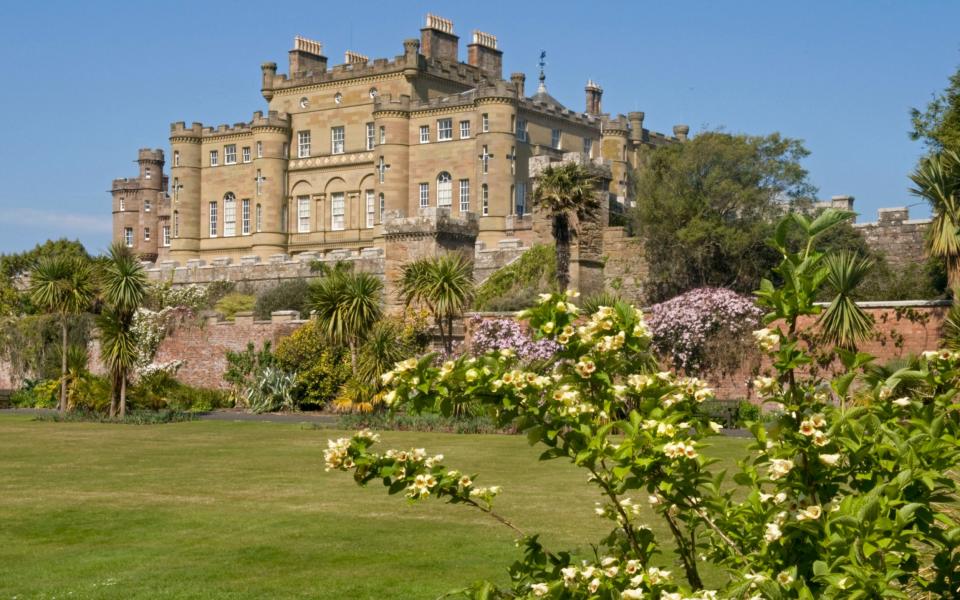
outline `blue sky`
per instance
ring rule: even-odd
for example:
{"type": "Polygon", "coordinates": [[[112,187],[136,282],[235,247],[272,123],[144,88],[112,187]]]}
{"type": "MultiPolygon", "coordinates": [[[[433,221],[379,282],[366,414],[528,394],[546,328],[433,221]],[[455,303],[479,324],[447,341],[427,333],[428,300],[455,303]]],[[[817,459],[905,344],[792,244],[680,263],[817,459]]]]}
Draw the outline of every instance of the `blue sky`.
{"type": "MultiPolygon", "coordinates": [[[[244,121],[266,104],[259,93],[259,64],[270,59],[283,67],[295,33],[321,40],[332,63],[348,48],[377,58],[402,54],[402,39],[416,36],[427,11],[450,18],[461,38],[461,60],[473,28],[495,33],[504,52],[504,72],[524,71],[535,81],[539,49],[547,50],[549,92],[572,108],[583,110],[583,85],[589,77],[604,86],[604,111],[645,110],[647,127],[668,133],[675,123],[689,123],[694,133],[708,127],[760,135],[775,131],[804,140],[812,155],[804,162],[822,196],[853,194],[863,221],[874,220],[878,207],[911,204],[907,176],[923,148],[908,138],[910,106],[923,106],[960,63],[960,3],[927,1],[735,2],[503,2],[290,2],[279,4],[263,2],[17,2],[0,7],[0,51],[6,70],[0,92],[5,141],[0,146],[0,252],[20,251],[50,237],[80,238],[93,252],[105,248],[110,238],[110,181],[134,173],[137,147],[167,147],[169,122],[183,120],[214,124],[244,121]]],[[[918,216],[928,213],[923,205],[911,209],[918,216]]]]}

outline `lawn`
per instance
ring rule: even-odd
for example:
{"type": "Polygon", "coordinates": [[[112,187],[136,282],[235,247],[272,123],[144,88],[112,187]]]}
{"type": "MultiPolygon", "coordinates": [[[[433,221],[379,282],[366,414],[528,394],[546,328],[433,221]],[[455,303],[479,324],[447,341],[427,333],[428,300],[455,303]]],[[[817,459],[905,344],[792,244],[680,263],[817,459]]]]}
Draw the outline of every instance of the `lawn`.
{"type": "MultiPolygon", "coordinates": [[[[505,567],[519,555],[511,532],[475,510],[430,501],[411,505],[401,497],[389,497],[384,487],[359,488],[346,473],[324,473],[322,453],[327,439],[343,433],[274,423],[193,422],[154,426],[139,426],[38,422],[21,415],[0,415],[0,600],[15,598],[349,598],[432,598],[482,577],[506,582],[505,567]]],[[[586,485],[583,472],[563,462],[537,463],[538,449],[529,447],[522,436],[484,436],[390,432],[383,434],[383,447],[421,447],[444,454],[447,465],[480,474],[478,484],[504,486],[496,508],[525,531],[540,532],[550,548],[577,548],[584,554],[605,530],[605,522],[592,514],[599,495],[586,485]]],[[[717,438],[710,453],[730,464],[743,451],[744,440],[717,438]]]]}

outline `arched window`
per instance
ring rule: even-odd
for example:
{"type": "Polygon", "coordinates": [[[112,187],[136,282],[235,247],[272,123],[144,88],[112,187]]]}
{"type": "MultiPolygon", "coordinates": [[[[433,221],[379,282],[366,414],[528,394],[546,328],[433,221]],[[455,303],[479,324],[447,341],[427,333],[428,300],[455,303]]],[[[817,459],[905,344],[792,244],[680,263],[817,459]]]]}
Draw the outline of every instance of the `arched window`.
{"type": "Polygon", "coordinates": [[[441,172],[437,178],[437,207],[450,207],[452,204],[452,178],[450,174],[446,172],[441,172]]]}
{"type": "Polygon", "coordinates": [[[232,192],[228,192],[223,199],[223,210],[224,214],[223,231],[224,237],[231,237],[236,235],[236,206],[235,197],[232,192]]]}

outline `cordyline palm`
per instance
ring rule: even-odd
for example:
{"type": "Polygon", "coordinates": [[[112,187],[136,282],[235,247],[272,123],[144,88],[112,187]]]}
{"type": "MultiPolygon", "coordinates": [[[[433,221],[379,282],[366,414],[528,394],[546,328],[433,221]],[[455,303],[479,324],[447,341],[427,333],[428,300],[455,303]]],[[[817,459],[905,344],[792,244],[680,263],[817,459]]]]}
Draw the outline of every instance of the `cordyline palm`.
{"type": "Polygon", "coordinates": [[[355,373],[357,365],[357,347],[367,332],[382,317],[381,299],[383,284],[378,278],[368,273],[334,272],[315,283],[311,291],[310,304],[315,313],[322,331],[334,343],[347,344],[350,350],[351,363],[355,373]]]}
{"type": "Polygon", "coordinates": [[[960,282],[960,236],[957,231],[960,226],[960,169],[960,156],[952,150],[946,150],[941,153],[925,158],[910,177],[916,187],[910,188],[911,193],[927,200],[930,204],[933,216],[927,239],[927,247],[930,255],[946,260],[949,284],[955,288],[960,282]]]}
{"type": "Polygon", "coordinates": [[[101,290],[104,307],[97,320],[101,338],[101,349],[103,361],[112,374],[115,387],[111,396],[110,417],[117,415],[117,386],[119,386],[119,414],[121,418],[126,414],[126,390],[129,371],[136,364],[139,340],[134,337],[133,326],[136,314],[146,295],[147,279],[145,271],[137,256],[123,244],[115,243],[110,248],[101,270],[101,290]]]}
{"type": "Polygon", "coordinates": [[[565,291],[569,286],[570,278],[569,270],[571,241],[577,232],[571,218],[575,217],[578,223],[590,218],[600,209],[601,205],[595,190],[596,178],[582,165],[575,163],[565,163],[558,166],[549,165],[536,177],[532,197],[532,205],[541,211],[550,220],[556,247],[556,272],[558,288],[565,291]]]}
{"type": "Polygon", "coordinates": [[[404,266],[399,287],[400,297],[407,306],[416,302],[424,304],[433,316],[440,333],[441,341],[448,355],[452,352],[454,318],[461,316],[473,298],[474,284],[472,273],[472,263],[460,253],[452,252],[432,258],[420,259],[404,266]]]}
{"type": "Polygon", "coordinates": [[[873,319],[858,306],[851,295],[874,265],[874,260],[860,257],[850,250],[824,256],[825,280],[826,284],[835,291],[836,295],[818,321],[826,340],[842,348],[855,351],[859,342],[867,338],[873,328],[873,319]]]}
{"type": "Polygon", "coordinates": [[[34,304],[59,317],[62,333],[61,360],[61,388],[58,409],[63,414],[67,408],[67,384],[68,326],[70,317],[78,315],[88,308],[95,296],[92,273],[89,264],[77,258],[62,256],[54,256],[42,259],[31,272],[29,289],[31,298],[34,304]]]}

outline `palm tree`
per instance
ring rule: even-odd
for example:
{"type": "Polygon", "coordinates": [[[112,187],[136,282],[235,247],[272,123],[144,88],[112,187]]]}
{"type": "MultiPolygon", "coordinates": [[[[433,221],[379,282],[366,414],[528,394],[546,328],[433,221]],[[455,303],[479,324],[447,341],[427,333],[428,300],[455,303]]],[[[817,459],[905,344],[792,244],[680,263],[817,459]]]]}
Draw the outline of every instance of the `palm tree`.
{"type": "Polygon", "coordinates": [[[955,151],[946,150],[941,153],[925,158],[910,177],[915,185],[909,192],[925,199],[930,203],[933,216],[927,240],[929,255],[944,259],[946,263],[949,283],[952,288],[960,284],[960,236],[958,232],[960,225],[960,158],[955,151]]]}
{"type": "Polygon", "coordinates": [[[399,287],[400,297],[407,306],[415,302],[423,303],[433,316],[440,333],[441,341],[447,353],[452,353],[454,319],[463,314],[473,297],[475,287],[472,274],[472,263],[460,253],[452,252],[432,258],[420,259],[404,266],[399,287]]]}
{"type": "Polygon", "coordinates": [[[591,218],[602,207],[595,189],[597,180],[586,167],[577,163],[568,162],[557,166],[549,165],[536,177],[532,197],[532,205],[541,210],[551,222],[552,232],[556,247],[556,269],[557,283],[560,290],[565,290],[569,287],[570,277],[569,273],[571,240],[577,232],[571,217],[576,217],[577,224],[591,218]]]}
{"type": "Polygon", "coordinates": [[[851,295],[874,265],[874,260],[867,258],[862,258],[853,251],[841,251],[834,254],[824,256],[825,282],[837,293],[819,320],[825,339],[839,347],[856,351],[857,343],[867,338],[873,328],[873,318],[860,308],[851,295]]]}
{"type": "Polygon", "coordinates": [[[321,329],[328,338],[335,343],[347,344],[350,350],[352,368],[356,371],[357,363],[357,347],[367,332],[382,316],[381,299],[383,284],[378,278],[368,273],[334,272],[314,283],[311,292],[310,306],[315,312],[321,329]]]}
{"type": "MultiPolygon", "coordinates": [[[[126,390],[129,371],[135,365],[138,355],[138,342],[133,330],[135,316],[146,295],[147,279],[144,269],[136,255],[123,244],[115,243],[110,248],[102,268],[101,283],[104,307],[97,321],[101,337],[101,349],[104,362],[113,376],[115,387],[119,385],[119,414],[121,418],[126,415],[126,390]]],[[[110,417],[117,415],[117,392],[115,388],[111,398],[110,417]]]]}
{"type": "Polygon", "coordinates": [[[62,336],[61,357],[61,385],[58,409],[63,414],[67,409],[68,320],[70,316],[79,314],[89,307],[95,295],[92,272],[88,263],[77,258],[58,255],[41,259],[31,273],[29,289],[32,301],[38,306],[51,313],[58,315],[61,325],[62,336]]]}

